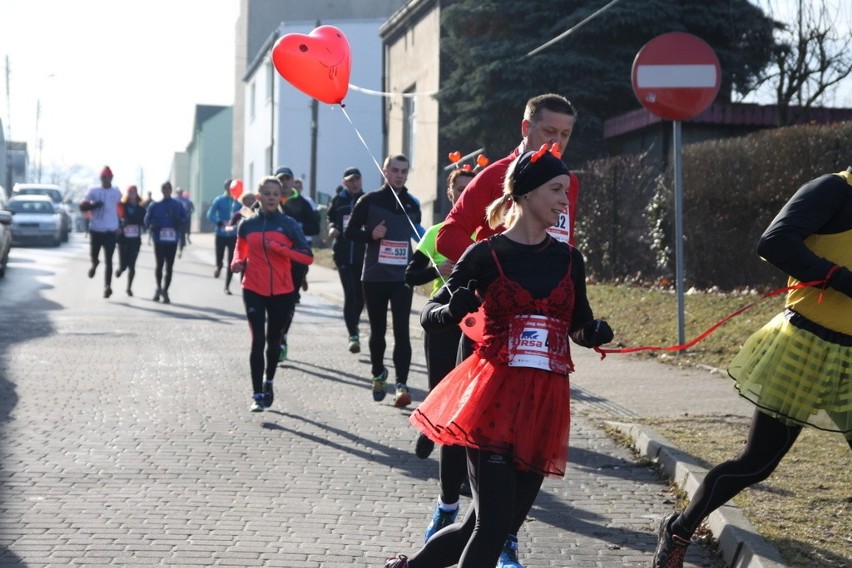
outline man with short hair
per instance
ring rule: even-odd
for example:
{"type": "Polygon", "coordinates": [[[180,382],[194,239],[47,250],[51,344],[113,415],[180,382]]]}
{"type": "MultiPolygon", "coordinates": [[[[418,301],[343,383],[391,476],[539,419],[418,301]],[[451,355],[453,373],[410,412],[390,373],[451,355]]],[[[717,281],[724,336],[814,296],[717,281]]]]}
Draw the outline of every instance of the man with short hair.
{"type": "Polygon", "coordinates": [[[109,166],[104,166],[100,174],[101,185],[90,188],[79,205],[80,210],[91,214],[89,225],[91,266],[88,272],[88,278],[94,278],[99,261],[100,248],[104,249],[105,272],[104,298],[108,298],[112,295],[111,282],[113,273],[112,266],[112,260],[116,245],[119,226],[118,205],[121,199],[121,190],[112,186],[113,174],[109,166]]]}
{"type": "Polygon", "coordinates": [[[385,339],[388,303],[391,309],[394,340],[393,359],[396,377],[395,407],[402,408],[412,403],[407,383],[412,354],[409,333],[409,322],[412,299],[412,290],[405,281],[405,270],[412,255],[411,239],[412,225],[421,222],[420,207],[405,187],[409,170],[409,160],[404,154],[397,154],[386,157],[382,171],[386,182],[379,190],[363,195],[355,205],[343,236],[350,240],[367,243],[362,275],[363,289],[370,327],[369,347],[372,370],[372,397],[377,403],[385,399],[388,370],[384,367],[385,339]]]}
{"type": "MultiPolygon", "coordinates": [[[[311,236],[319,234],[319,222],[317,213],[308,201],[295,188],[295,180],[292,169],[286,166],[280,166],[275,172],[275,176],[282,185],[280,209],[299,223],[302,229],[309,247],[312,243],[311,236]]],[[[300,292],[303,288],[308,271],[307,265],[291,261],[291,273],[294,289],[294,302],[291,303],[283,325],[279,354],[279,362],[286,360],[288,355],[288,345],[287,338],[295,313],[296,306],[300,299],[300,292]]]]}
{"type": "Polygon", "coordinates": [[[341,188],[332,199],[326,212],[328,223],[328,234],[332,241],[333,260],[343,289],[344,299],[343,314],[349,340],[348,348],[351,353],[360,353],[359,322],[364,306],[364,302],[361,279],[365,249],[364,243],[353,241],[346,238],[344,233],[355,204],[364,194],[362,187],[362,177],[358,168],[350,167],[344,171],[341,188]]]}
{"type": "Polygon", "coordinates": [[[230,193],[231,178],[224,181],[224,192],[215,198],[206,212],[206,217],[215,227],[215,266],[214,277],[219,278],[224,264],[226,271],[226,275],[224,287],[225,294],[232,295],[229,289],[233,274],[229,267],[233,258],[237,234],[234,226],[230,224],[230,220],[241,207],[240,203],[230,193]],[[227,262],[223,263],[227,249],[227,262]]]}

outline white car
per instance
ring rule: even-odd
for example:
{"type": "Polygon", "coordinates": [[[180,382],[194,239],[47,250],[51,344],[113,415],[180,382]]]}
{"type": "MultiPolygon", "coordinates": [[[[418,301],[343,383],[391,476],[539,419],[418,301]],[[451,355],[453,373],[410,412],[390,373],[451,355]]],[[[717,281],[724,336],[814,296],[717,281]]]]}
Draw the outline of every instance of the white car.
{"type": "Polygon", "coordinates": [[[12,215],[12,245],[45,242],[58,247],[62,241],[62,233],[63,227],[61,215],[55,208],[53,203],[49,197],[42,195],[18,195],[8,199],[7,208],[12,215]]]}
{"type": "Polygon", "coordinates": [[[12,197],[19,195],[45,195],[51,199],[57,212],[62,216],[62,242],[67,242],[73,227],[71,212],[63,201],[63,193],[60,187],[54,184],[28,183],[17,183],[13,186],[12,193],[12,197]]]}

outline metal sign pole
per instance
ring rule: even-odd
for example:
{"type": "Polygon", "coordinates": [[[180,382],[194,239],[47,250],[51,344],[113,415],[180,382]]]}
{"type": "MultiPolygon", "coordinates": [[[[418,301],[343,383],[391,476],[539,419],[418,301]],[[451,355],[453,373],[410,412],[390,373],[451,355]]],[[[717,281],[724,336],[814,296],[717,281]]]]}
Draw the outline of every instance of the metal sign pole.
{"type": "Polygon", "coordinates": [[[681,121],[675,120],[673,124],[674,195],[675,201],[675,246],[676,268],[676,279],[678,322],[678,344],[685,344],[685,331],[684,316],[685,312],[684,299],[684,273],[683,250],[683,207],[682,184],[681,135],[681,121]]]}

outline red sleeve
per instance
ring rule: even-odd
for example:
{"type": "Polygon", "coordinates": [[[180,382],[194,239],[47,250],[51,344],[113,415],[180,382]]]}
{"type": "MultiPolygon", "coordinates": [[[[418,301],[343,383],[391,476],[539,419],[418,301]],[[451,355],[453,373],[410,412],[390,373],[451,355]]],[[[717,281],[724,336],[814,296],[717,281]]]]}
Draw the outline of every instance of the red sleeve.
{"type": "Polygon", "coordinates": [[[287,244],[274,241],[270,241],[269,248],[273,253],[301,264],[308,265],[313,264],[313,255],[303,253],[293,248],[287,244]]]}
{"type": "Polygon", "coordinates": [[[569,173],[570,179],[568,192],[569,210],[569,219],[570,231],[569,242],[573,247],[575,244],[575,224],[577,205],[580,187],[579,180],[573,171],[569,173]]]}
{"type": "Polygon", "coordinates": [[[238,235],[235,247],[233,258],[231,264],[231,268],[241,263],[245,262],[248,256],[248,242],[244,239],[238,235]]]}
{"type": "MultiPolygon", "coordinates": [[[[472,242],[472,235],[482,228],[487,227],[485,212],[488,205],[502,195],[504,176],[509,164],[514,158],[513,154],[489,165],[470,182],[454,205],[438,233],[436,243],[438,251],[453,262],[457,261],[472,242]]],[[[483,238],[494,232],[489,230],[479,231],[477,235],[479,239],[483,238]]]]}
{"type": "Polygon", "coordinates": [[[125,205],[121,202],[120,201],[117,205],[117,213],[120,220],[124,220],[126,216],[125,205]]]}

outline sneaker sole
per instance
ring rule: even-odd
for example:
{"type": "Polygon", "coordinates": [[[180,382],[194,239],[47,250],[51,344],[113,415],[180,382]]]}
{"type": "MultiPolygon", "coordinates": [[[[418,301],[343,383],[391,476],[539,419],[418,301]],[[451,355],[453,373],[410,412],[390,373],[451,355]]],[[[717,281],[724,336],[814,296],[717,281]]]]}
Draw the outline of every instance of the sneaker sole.
{"type": "Polygon", "coordinates": [[[361,349],[360,350],[360,345],[356,344],[354,344],[349,346],[349,352],[355,354],[360,353],[361,349]]]}
{"type": "Polygon", "coordinates": [[[395,408],[403,408],[411,404],[411,397],[407,392],[395,397],[394,404],[395,408]]]}

